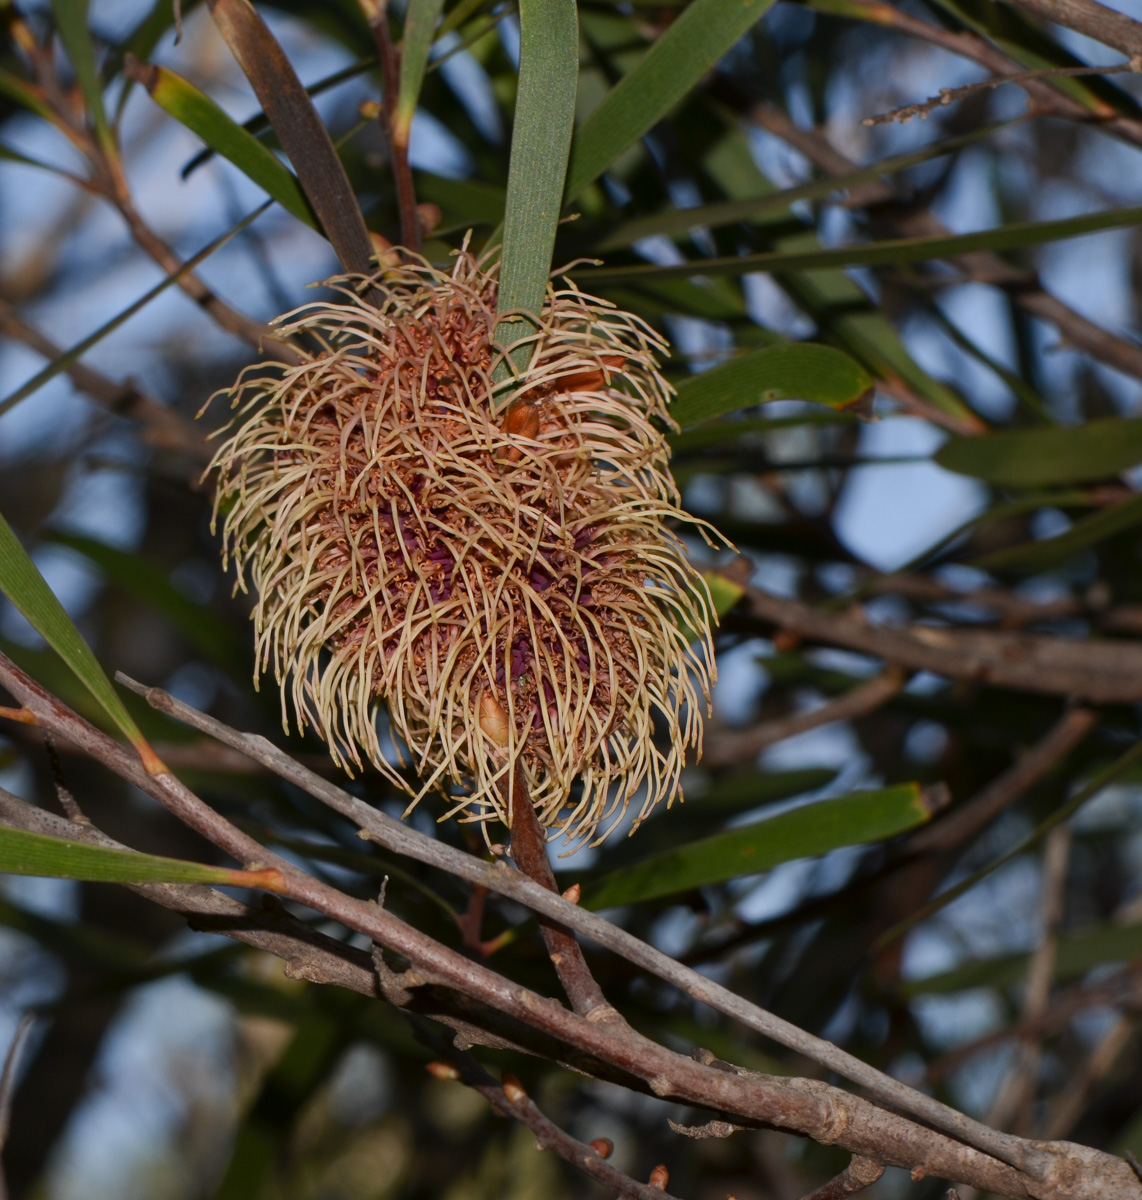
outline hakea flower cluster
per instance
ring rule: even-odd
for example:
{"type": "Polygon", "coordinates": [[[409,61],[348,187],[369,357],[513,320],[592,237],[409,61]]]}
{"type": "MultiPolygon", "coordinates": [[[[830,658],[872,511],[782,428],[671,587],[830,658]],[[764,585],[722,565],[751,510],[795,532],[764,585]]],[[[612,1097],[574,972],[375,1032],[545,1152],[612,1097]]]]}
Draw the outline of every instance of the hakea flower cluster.
{"type": "Polygon", "coordinates": [[[342,766],[361,766],[362,755],[417,800],[434,788],[450,798],[448,815],[510,823],[508,780],[521,775],[541,823],[577,842],[603,837],[643,788],[639,821],[656,803],[676,797],[686,749],[701,744],[700,700],[707,705],[713,670],[709,592],[667,522],[682,515],[668,467],[669,388],[655,367],[665,344],[639,319],[567,286],[550,289],[526,370],[494,384],[502,354],[495,346],[497,270],[462,252],[449,273],[417,260],[368,280],[349,276],[330,282],[340,301],[310,303],[278,321],[279,332],[306,347],[298,364],[250,367],[228,393],[237,412],[214,459],[226,554],[256,593],[257,672],[273,671],[300,727],[313,726],[342,766]],[[397,754],[420,782],[414,788],[397,768],[376,719],[385,705],[397,754]]]}

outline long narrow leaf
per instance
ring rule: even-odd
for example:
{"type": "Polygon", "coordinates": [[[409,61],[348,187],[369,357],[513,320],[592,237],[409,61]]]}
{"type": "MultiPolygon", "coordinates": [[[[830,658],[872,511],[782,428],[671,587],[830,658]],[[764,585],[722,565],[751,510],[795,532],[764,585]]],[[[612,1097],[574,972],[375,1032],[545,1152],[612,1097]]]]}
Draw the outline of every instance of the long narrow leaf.
{"type": "Polygon", "coordinates": [[[273,891],[283,891],[284,879],[277,869],[251,871],[223,868],[127,850],[86,844],[0,825],[0,873],[119,883],[159,883],[217,884],[261,888],[273,891]]]}
{"type": "Polygon", "coordinates": [[[51,0],[57,29],[70,60],[94,128],[106,148],[114,146],[103,103],[103,88],[88,27],[88,0],[51,0]]]}
{"type": "Polygon", "coordinates": [[[400,144],[407,145],[411,124],[421,89],[437,23],[443,7],[443,0],[409,0],[406,13],[401,46],[399,86],[393,135],[400,144]]]}
{"type": "Polygon", "coordinates": [[[128,54],[123,73],[130,79],[142,83],[151,97],[161,108],[194,133],[213,150],[228,160],[296,217],[320,232],[320,224],[297,179],[272,151],[228,116],[215,102],[176,73],[160,66],[142,63],[128,54]]]}
{"type": "Polygon", "coordinates": [[[973,560],[972,565],[989,570],[1042,571],[1061,564],[1078,553],[1137,526],[1142,522],[1142,493],[1078,520],[1065,532],[1056,536],[989,553],[973,560]]]}
{"type": "Polygon", "coordinates": [[[792,187],[773,190],[751,199],[726,201],[684,209],[672,207],[662,212],[625,223],[607,235],[598,245],[599,252],[628,246],[643,238],[660,235],[675,237],[683,235],[698,227],[713,228],[732,223],[755,221],[783,213],[794,203],[803,200],[821,199],[903,171],[932,159],[944,156],[1019,123],[1026,118],[1021,117],[1014,120],[995,124],[958,136],[935,142],[916,151],[890,157],[841,175],[830,176],[792,187]]]}
{"type": "Polygon", "coordinates": [[[603,282],[639,282],[690,276],[740,275],[759,271],[812,271],[858,266],[888,266],[953,257],[975,251],[1003,251],[1074,238],[1106,230],[1142,224],[1142,207],[1127,207],[1053,221],[1009,223],[994,229],[964,234],[888,239],[869,244],[795,253],[768,252],[730,257],[711,257],[668,266],[644,265],[578,269],[590,286],[603,282]]]}
{"type": "MultiPolygon", "coordinates": [[[[521,41],[520,68],[506,202],[498,312],[540,314],[543,305],[559,216],[573,124],[578,72],[578,23],[574,0],[520,0],[521,41]]],[[[506,349],[535,329],[532,322],[522,318],[499,323],[496,340],[506,349]]],[[[522,348],[512,356],[517,370],[526,365],[526,351],[522,348]]]]}
{"type": "Polygon", "coordinates": [[[576,133],[568,174],[567,198],[573,201],[589,184],[601,175],[620,155],[663,118],[772,5],[775,0],[694,0],[658,39],[639,63],[614,87],[576,133]]]}
{"type": "Polygon", "coordinates": [[[0,513],[0,590],[71,669],[139,753],[148,771],[155,775],[167,770],[151,749],[87,644],[19,541],[4,517],[0,513]]]}
{"type": "Polygon", "coordinates": [[[972,438],[951,438],[934,454],[935,461],[946,469],[1002,486],[1019,487],[1038,487],[1105,479],[1142,463],[1142,418],[1108,418],[1091,421],[1081,426],[1007,431],[972,438]]]}
{"type": "Polygon", "coordinates": [[[824,404],[840,410],[857,406],[870,396],[873,386],[872,378],[848,355],[830,347],[805,343],[770,347],[747,354],[685,380],[677,389],[677,394],[670,406],[671,415],[684,429],[733,411],[780,399],[801,399],[824,404]]]}
{"type": "Polygon", "coordinates": [[[91,348],[214,253],[249,225],[268,208],[271,202],[267,201],[225,233],[210,243],[149,291],[87,337],[60,355],[18,389],[0,402],[0,416],[43,386],[57,375],[65,371],[77,361],[91,348]]]}
{"type": "Polygon", "coordinates": [[[209,9],[219,29],[259,99],[344,269],[367,274],[372,270],[372,246],[361,211],[333,142],[285,53],[249,0],[209,0],[209,9]]]}
{"type": "Polygon", "coordinates": [[[815,856],[846,846],[881,841],[929,821],[932,811],[919,784],[906,784],[815,803],[654,856],[610,874],[594,886],[584,890],[583,905],[595,909],[654,899],[743,876],[756,874],[793,859],[815,856]]]}

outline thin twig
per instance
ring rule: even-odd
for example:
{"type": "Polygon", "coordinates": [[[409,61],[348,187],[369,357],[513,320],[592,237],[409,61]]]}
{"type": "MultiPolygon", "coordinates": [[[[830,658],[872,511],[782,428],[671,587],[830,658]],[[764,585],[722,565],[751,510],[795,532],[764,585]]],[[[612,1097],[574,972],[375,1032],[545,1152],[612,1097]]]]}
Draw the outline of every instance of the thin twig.
{"type": "MultiPolygon", "coordinates": [[[[1070,832],[1066,825],[1058,825],[1048,836],[1045,848],[1041,892],[1041,932],[1039,944],[1030,958],[1022,1015],[1023,1022],[1031,1028],[1042,1019],[1048,1008],[1056,958],[1067,865],[1069,860],[1070,832]]],[[[1013,1126],[1013,1131],[1026,1135],[1042,1053],[1041,1039],[1033,1034],[1024,1034],[1012,1070],[988,1113],[989,1123],[1002,1128],[1013,1126]]]]}
{"type": "MultiPolygon", "coordinates": [[[[159,800],[172,814],[240,862],[276,871],[286,895],[409,959],[418,985],[436,981],[608,1064],[628,1078],[635,1078],[656,1095],[792,1130],[892,1165],[918,1167],[930,1174],[1017,1196],[1031,1191],[1040,1200],[1140,1200],[1142,1193],[1127,1163],[1092,1148],[1068,1144],[1031,1143],[988,1129],[907,1088],[884,1088],[879,1073],[831,1046],[833,1061],[850,1060],[883,1091],[891,1091],[911,1109],[926,1108],[933,1122],[962,1127],[965,1142],[991,1141],[1002,1157],[991,1155],[818,1081],[784,1079],[718,1070],[669,1051],[623,1024],[589,1021],[451,950],[376,905],[348,897],[272,854],[211,809],[170,774],[148,775],[135,755],[77,716],[0,654],[0,682],[50,730],[84,746],[93,757],[159,800]]],[[[578,908],[522,878],[527,891],[562,916],[564,907],[581,919],[578,908]]],[[[829,1044],[797,1031],[809,1043],[829,1044]]],[[[650,950],[632,938],[633,949],[650,950]]]]}
{"type": "MultiPolygon", "coordinates": [[[[5,1147],[10,1131],[12,1108],[17,1079],[17,1071],[23,1048],[37,1019],[34,1013],[25,1013],[18,1023],[6,1055],[0,1079],[0,1157],[5,1147]]],[[[8,1192],[3,1172],[0,1168],[0,1200],[7,1200],[8,1192]]]]}
{"type": "MultiPolygon", "coordinates": [[[[869,1090],[871,1094],[1004,1161],[1024,1158],[1026,1147],[1008,1135],[997,1132],[882,1073],[843,1050],[762,1009],[600,917],[533,883],[501,860],[493,865],[418,833],[297,764],[263,737],[238,733],[213,718],[200,713],[158,689],[147,688],[119,672],[115,678],[143,696],[154,707],[246,753],[356,823],[364,835],[392,851],[442,869],[504,895],[584,935],[683,990],[686,994],[869,1090]]],[[[15,680],[24,692],[32,682],[0,654],[0,678],[11,691],[15,680]]]]}
{"type": "MultiPolygon", "coordinates": [[[[847,10],[850,15],[862,15],[865,20],[937,46],[953,54],[975,61],[996,75],[1008,74],[1021,66],[981,35],[967,29],[954,30],[928,22],[882,0],[848,0],[847,10]]],[[[1142,145],[1142,121],[1135,118],[1123,117],[1110,105],[1101,100],[1092,100],[1089,107],[1054,87],[1049,80],[1030,80],[1022,85],[1033,102],[1036,112],[1083,123],[1097,122],[1099,128],[1136,145],[1142,145]]]]}
{"type": "MultiPolygon", "coordinates": [[[[1142,378],[1142,349],[1133,342],[1110,333],[1071,308],[1042,288],[1034,273],[1017,267],[998,255],[981,251],[957,256],[948,261],[968,279],[1002,288],[1020,308],[1054,325],[1069,344],[1126,373],[1142,378]]],[[[764,103],[751,110],[751,119],[794,147],[827,174],[840,176],[854,170],[855,164],[837,151],[819,131],[801,129],[772,104],[764,103]]],[[[930,210],[884,203],[901,199],[897,191],[887,181],[869,186],[860,203],[875,206],[875,219],[900,236],[945,236],[950,231],[930,210]]],[[[1139,135],[1135,142],[1142,145],[1142,123],[1138,123],[1139,135]]],[[[895,8],[887,10],[904,18],[895,8]]]]}
{"type": "Polygon", "coordinates": [[[882,706],[900,692],[907,680],[906,672],[895,666],[890,666],[877,676],[843,695],[813,709],[766,722],[742,731],[710,731],[703,755],[703,764],[715,768],[756,757],[763,749],[802,733],[836,721],[852,719],[869,714],[882,706]]]}
{"type": "MultiPolygon", "coordinates": [[[[595,1020],[617,1020],[620,1014],[608,1002],[587,964],[582,948],[565,926],[540,918],[540,928],[549,956],[574,1011],[595,1020]]],[[[511,818],[511,855],[518,868],[534,882],[552,892],[559,893],[547,853],[546,841],[534,810],[522,771],[517,768],[509,775],[510,783],[505,785],[505,803],[511,818]]]]}
{"type": "MultiPolygon", "coordinates": [[[[78,389],[95,400],[110,413],[126,416],[138,421],[143,427],[143,440],[149,444],[179,451],[205,463],[211,456],[201,432],[172,409],[166,407],[130,380],[119,384],[80,362],[75,362],[66,369],[66,373],[78,389]]],[[[64,352],[56,344],[20,319],[11,305],[0,297],[0,333],[29,347],[49,361],[57,359],[64,352]]]]}
{"type": "Polygon", "coordinates": [[[871,624],[858,606],[842,612],[825,611],[798,600],[782,597],[748,586],[742,608],[746,616],[765,628],[776,628],[825,645],[841,646],[914,670],[927,670],[944,677],[1042,694],[1052,694],[1099,703],[1133,703],[1142,700],[1142,642],[1082,640],[1003,631],[941,628],[919,624],[893,629],[871,624]]]}
{"type": "Polygon", "coordinates": [[[962,846],[1043,778],[1090,733],[1099,719],[1093,710],[1076,707],[1067,710],[1038,743],[1018,757],[1014,763],[967,801],[948,812],[937,821],[911,834],[902,846],[902,852],[909,855],[945,852],[962,846]]]}
{"type": "Polygon", "coordinates": [[[378,118],[386,141],[397,197],[402,244],[413,253],[420,251],[421,231],[409,158],[407,141],[397,134],[397,103],[399,87],[400,57],[391,39],[385,2],[376,4],[369,0],[365,8],[374,10],[368,15],[382,67],[383,85],[383,101],[378,118]]]}
{"type": "Polygon", "coordinates": [[[457,1079],[484,1097],[499,1115],[518,1121],[534,1134],[539,1148],[550,1151],[600,1183],[617,1191],[619,1196],[631,1200],[676,1200],[663,1189],[640,1183],[613,1166],[590,1145],[578,1141],[543,1114],[516,1079],[507,1075],[502,1082],[495,1079],[467,1052],[458,1051],[452,1044],[436,1035],[422,1021],[416,1021],[417,1032],[452,1068],[457,1079]]]}
{"type": "Polygon", "coordinates": [[[1137,1015],[1119,1015],[1094,1048],[1076,1077],[1068,1081],[1045,1124],[1044,1136],[1050,1140],[1067,1136],[1078,1122],[1091,1100],[1092,1094],[1102,1080],[1122,1059],[1123,1053],[1134,1034],[1137,1024],[1137,1015]]]}
{"type": "Polygon", "coordinates": [[[925,119],[937,108],[949,105],[979,91],[993,89],[1005,84],[1022,83],[1054,77],[1075,77],[1095,75],[1109,75],[1134,72],[1134,67],[1129,63],[1098,67],[1045,68],[995,76],[988,79],[953,88],[941,88],[937,95],[922,102],[902,106],[884,113],[863,119],[862,125],[873,126],[895,122],[906,123],[915,117],[925,119]]]}
{"type": "Polygon", "coordinates": [[[841,1200],[862,1190],[878,1181],[886,1170],[883,1164],[874,1160],[857,1156],[853,1158],[845,1170],[822,1186],[806,1196],[801,1200],[841,1200]]]}

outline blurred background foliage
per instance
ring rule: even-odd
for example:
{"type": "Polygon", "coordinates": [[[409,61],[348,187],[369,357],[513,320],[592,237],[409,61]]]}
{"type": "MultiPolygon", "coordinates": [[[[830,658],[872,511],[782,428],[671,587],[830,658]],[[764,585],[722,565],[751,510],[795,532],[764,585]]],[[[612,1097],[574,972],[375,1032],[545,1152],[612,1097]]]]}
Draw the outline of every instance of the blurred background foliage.
{"type": "MultiPolygon", "coordinates": [[[[575,192],[554,251],[582,287],[643,315],[674,346],[667,370],[688,416],[673,462],[687,507],[730,537],[749,563],[692,551],[767,593],[835,615],[859,599],[867,624],[1117,642],[1128,675],[1142,635],[1139,315],[1142,92],[1136,76],[1057,76],[971,91],[922,120],[865,120],[1001,72],[1122,63],[1121,52],[992,0],[785,0],[772,6],[650,130],[575,192]],[[726,261],[843,248],[848,259],[726,261]],[[807,340],[848,356],[782,351],[807,340]],[[1042,227],[1091,213],[1095,224],[1042,227]],[[940,239],[980,230],[971,246],[940,239]]],[[[688,770],[685,805],[556,867],[585,891],[608,874],[626,927],[773,1010],[998,1126],[1142,1153],[1142,1085],[1136,1033],[1142,985],[1142,772],[1124,765],[1105,786],[1082,789],[1138,739],[1142,681],[1074,718],[1085,682],[997,687],[969,667],[942,675],[825,634],[799,637],[748,598],[724,616],[708,760],[688,770]],[[948,822],[999,779],[992,808],[926,843],[899,836],[920,797],[950,799],[948,822]],[[1004,774],[1062,724],[1035,780],[1004,774]],[[693,850],[699,839],[773,817],[774,827],[693,850]],[[1046,825],[1074,795],[1087,801],[1046,839],[1046,825]],[[952,902],[921,911],[952,884],[972,880],[952,902]],[[782,818],[838,796],[845,805],[782,818]],[[640,860],[675,853],[637,876],[640,860]]],[[[276,204],[201,262],[205,299],[169,285],[70,364],[55,361],[169,276],[154,241],[185,262],[264,201],[247,143],[245,171],[226,161],[122,74],[127,54],[171,68],[276,152],[258,103],[201,3],[183,0],[179,41],[169,0],[0,3],[0,508],[103,663],[279,742],[318,770],[333,772],[319,745],[282,734],[275,687],[253,688],[249,602],[220,570],[203,470],[221,406],[193,417],[255,354],[240,334],[312,297],[305,287],[337,271],[331,248],[311,226],[276,204]],[[60,101],[89,116],[122,154],[122,186],[114,203],[35,92],[24,29],[78,86],[60,101]],[[220,323],[213,296],[240,316],[220,323]]],[[[597,1194],[470,1092],[424,1073],[430,1057],[395,1008],[285,978],[275,960],[184,926],[176,916],[112,885],[7,877],[0,892],[0,1042],[29,1009],[41,1015],[23,1059],[4,1162],[13,1197],[166,1200],[527,1200],[597,1194]]],[[[511,0],[446,2],[413,121],[410,150],[418,201],[440,208],[423,253],[441,263],[468,234],[479,248],[502,220],[520,42],[511,0]]],[[[672,1191],[702,1199],[794,1200],[844,1165],[842,1154],[767,1132],[690,1142],[669,1129],[686,1111],[505,1054],[480,1052],[489,1065],[512,1067],[546,1112],[580,1138],[611,1137],[617,1165],[639,1178],[666,1162],[672,1191]]],[[[471,898],[458,880],[372,852],[336,814],[127,698],[132,714],[168,764],[232,820],[345,890],[369,897],[389,874],[388,905],[403,918],[451,945],[471,898]]],[[[258,5],[315,99],[373,232],[398,241],[398,205],[374,108],[382,89],[372,34],[357,0],[258,5]]],[[[672,1046],[702,1045],[741,1065],[786,1074],[812,1070],[607,956],[591,954],[602,988],[636,1026],[672,1046]]],[[[580,0],[579,130],[686,7],[669,2],[580,0]]],[[[213,850],[145,797],[80,757],[64,756],[65,782],[95,825],[139,850],[211,862],[213,850]]],[[[483,925],[495,968],[550,994],[556,989],[532,920],[514,906],[489,899],[483,925]]],[[[91,701],[12,607],[0,607],[0,649],[94,720],[91,701]]],[[[32,730],[2,729],[0,786],[55,809],[53,762],[32,730]]],[[[891,1169],[869,1196],[932,1196],[937,1188],[891,1169]]],[[[478,853],[471,830],[436,823],[430,802],[408,819],[478,853]]],[[[394,815],[405,803],[373,773],[351,787],[394,815]]],[[[399,42],[403,5],[387,14],[399,42]]]]}

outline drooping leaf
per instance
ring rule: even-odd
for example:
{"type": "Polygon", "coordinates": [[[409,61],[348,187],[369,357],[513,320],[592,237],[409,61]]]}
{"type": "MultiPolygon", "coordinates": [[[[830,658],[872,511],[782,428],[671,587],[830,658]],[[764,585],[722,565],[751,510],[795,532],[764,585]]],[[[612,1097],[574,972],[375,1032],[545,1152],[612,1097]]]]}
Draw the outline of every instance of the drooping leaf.
{"type": "MultiPolygon", "coordinates": [[[[574,0],[520,0],[521,47],[520,68],[505,211],[498,312],[540,314],[544,300],[559,216],[573,123],[578,71],[578,23],[574,0]]],[[[533,332],[535,325],[525,318],[502,321],[497,327],[497,343],[506,348],[533,332]]],[[[511,356],[517,370],[526,366],[527,350],[522,347],[511,356]]]]}
{"type": "Polygon", "coordinates": [[[972,564],[986,570],[1040,571],[1059,565],[1077,553],[1135,527],[1142,522],[1142,493],[1079,519],[1067,530],[1059,535],[988,553],[975,559],[972,564]]]}
{"type": "Polygon", "coordinates": [[[296,217],[320,232],[320,224],[296,177],[264,144],[234,121],[212,100],[175,72],[153,64],[142,63],[128,55],[123,72],[127,77],[143,84],[151,98],[165,111],[190,130],[217,153],[228,160],[296,217]]]}
{"type": "Polygon", "coordinates": [[[0,590],[32,626],[68,665],[140,754],[145,766],[152,774],[163,773],[166,769],[146,741],[87,644],[19,541],[4,517],[0,513],[0,590]]]}
{"type": "Polygon", "coordinates": [[[599,883],[585,890],[582,903],[592,910],[653,899],[768,870],[785,861],[824,854],[841,847],[882,841],[926,822],[932,814],[919,784],[906,784],[810,804],[753,824],[725,832],[643,860],[604,877],[599,883]]]}
{"type": "Polygon", "coordinates": [[[616,84],[576,133],[568,171],[567,198],[572,201],[610,165],[675,106],[772,5],[773,0],[693,0],[655,42],[638,64],[616,84]]]}
{"type": "Polygon", "coordinates": [[[233,886],[257,887],[273,891],[283,891],[284,881],[277,869],[248,871],[229,869],[109,847],[90,845],[0,825],[0,873],[119,883],[159,883],[221,884],[233,886]]]}
{"type": "Polygon", "coordinates": [[[393,133],[394,137],[399,143],[407,145],[410,128],[420,92],[438,20],[443,7],[443,0],[409,0],[406,11],[401,46],[399,87],[393,133]]]}
{"type": "Polygon", "coordinates": [[[366,274],[372,270],[373,249],[358,202],[326,128],[279,43],[249,0],[209,0],[209,9],[221,33],[257,95],[335,252],[346,270],[366,274]]]}
{"type": "Polygon", "coordinates": [[[936,462],[946,469],[997,485],[1013,487],[1040,487],[1106,479],[1142,463],[1142,418],[1107,418],[1091,421],[1079,426],[1006,431],[969,438],[953,437],[943,444],[934,456],[936,462]]]}
{"type": "Polygon", "coordinates": [[[600,282],[632,282],[698,275],[743,274],[758,271],[812,271],[858,266],[887,266],[949,258],[976,251],[1005,251],[1074,238],[1105,230],[1127,227],[1142,223],[1142,207],[1126,207],[1052,221],[1012,222],[993,229],[971,233],[886,239],[867,244],[794,253],[768,252],[729,257],[710,257],[667,266],[649,264],[609,267],[579,267],[576,272],[590,289],[600,282]]]}
{"type": "Polygon", "coordinates": [[[770,347],[743,355],[719,366],[692,376],[679,385],[670,407],[670,413],[684,430],[730,412],[781,399],[799,399],[824,404],[837,409],[853,408],[870,397],[873,381],[866,371],[847,355],[831,347],[806,343],[794,343],[770,347]]]}

